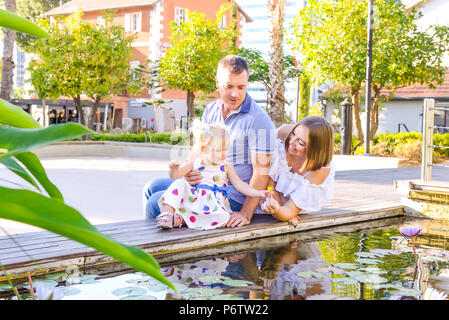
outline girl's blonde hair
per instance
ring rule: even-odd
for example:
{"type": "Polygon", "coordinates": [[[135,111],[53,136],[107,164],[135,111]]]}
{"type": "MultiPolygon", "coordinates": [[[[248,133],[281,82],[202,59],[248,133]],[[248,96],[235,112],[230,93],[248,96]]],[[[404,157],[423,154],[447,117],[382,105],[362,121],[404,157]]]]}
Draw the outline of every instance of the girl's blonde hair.
{"type": "Polygon", "coordinates": [[[331,126],[327,120],[319,116],[309,116],[300,120],[293,128],[290,132],[285,142],[285,148],[287,151],[290,140],[294,131],[299,125],[303,125],[308,128],[308,134],[306,144],[306,159],[302,168],[300,169],[303,171],[313,171],[329,165],[330,162],[333,156],[333,131],[331,126]]]}
{"type": "Polygon", "coordinates": [[[193,122],[191,127],[191,131],[194,138],[194,142],[201,147],[201,151],[205,147],[210,145],[218,149],[219,147],[227,148],[230,138],[229,128],[222,123],[218,123],[208,124],[201,121],[200,119],[196,118],[193,122]]]}

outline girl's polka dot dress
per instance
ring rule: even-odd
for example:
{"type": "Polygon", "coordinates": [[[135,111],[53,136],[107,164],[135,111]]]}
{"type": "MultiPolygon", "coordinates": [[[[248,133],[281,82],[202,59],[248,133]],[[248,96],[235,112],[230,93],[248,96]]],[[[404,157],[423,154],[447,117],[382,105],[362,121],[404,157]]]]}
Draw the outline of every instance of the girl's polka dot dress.
{"type": "MultiPolygon", "coordinates": [[[[207,189],[192,187],[186,180],[181,178],[174,181],[164,193],[160,201],[174,208],[183,218],[189,228],[203,230],[212,229],[225,226],[230,217],[230,207],[228,199],[219,191],[215,192],[207,189]]],[[[199,170],[203,177],[201,183],[212,187],[215,185],[219,187],[226,187],[228,183],[226,172],[223,164],[216,165],[210,164],[203,166],[200,159],[195,162],[194,168],[199,170]]]]}

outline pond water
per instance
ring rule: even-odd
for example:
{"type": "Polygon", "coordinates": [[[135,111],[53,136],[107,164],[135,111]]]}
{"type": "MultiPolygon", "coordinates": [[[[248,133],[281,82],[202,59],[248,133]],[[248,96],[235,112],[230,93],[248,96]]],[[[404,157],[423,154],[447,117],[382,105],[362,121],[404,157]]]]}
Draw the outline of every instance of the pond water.
{"type": "MultiPolygon", "coordinates": [[[[381,222],[296,233],[255,241],[240,245],[231,255],[226,248],[218,248],[213,256],[168,264],[161,263],[165,275],[179,289],[177,294],[155,280],[139,272],[126,271],[105,274],[94,270],[49,274],[39,279],[34,279],[33,284],[39,281],[49,284],[58,284],[64,292],[64,300],[113,299],[134,299],[164,300],[183,299],[187,300],[226,299],[314,300],[345,299],[369,300],[424,299],[426,290],[433,289],[449,296],[449,223],[425,219],[397,218],[393,220],[381,222]],[[408,225],[421,225],[423,229],[416,239],[417,266],[410,239],[399,234],[398,228],[408,225]]],[[[21,296],[26,298],[29,283],[21,283],[21,296]]],[[[0,284],[0,291],[9,290],[7,284],[0,284]]],[[[5,295],[3,299],[11,299],[5,295]]]]}

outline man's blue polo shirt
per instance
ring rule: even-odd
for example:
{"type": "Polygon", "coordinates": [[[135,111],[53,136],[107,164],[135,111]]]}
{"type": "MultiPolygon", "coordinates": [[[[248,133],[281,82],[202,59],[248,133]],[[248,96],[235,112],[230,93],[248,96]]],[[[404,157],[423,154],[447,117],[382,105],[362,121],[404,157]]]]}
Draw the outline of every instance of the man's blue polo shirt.
{"type": "MultiPolygon", "coordinates": [[[[260,153],[271,154],[274,149],[276,138],[276,130],[272,121],[265,111],[246,93],[245,100],[237,110],[228,115],[227,119],[223,121],[222,108],[224,103],[220,99],[209,104],[205,109],[202,117],[202,121],[209,124],[218,122],[223,123],[229,127],[231,138],[230,145],[227,154],[227,160],[233,164],[239,177],[247,183],[249,183],[253,173],[251,158],[251,152],[260,153]]],[[[228,194],[231,199],[242,204],[246,196],[235,189],[230,182],[229,187],[228,194]]]]}

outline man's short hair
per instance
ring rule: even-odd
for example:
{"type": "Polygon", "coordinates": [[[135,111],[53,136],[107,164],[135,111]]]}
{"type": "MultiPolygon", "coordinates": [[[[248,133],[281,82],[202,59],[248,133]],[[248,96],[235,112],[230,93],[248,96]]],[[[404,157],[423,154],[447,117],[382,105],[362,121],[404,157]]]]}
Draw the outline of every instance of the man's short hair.
{"type": "Polygon", "coordinates": [[[217,73],[220,68],[225,68],[229,70],[229,71],[233,73],[238,74],[243,73],[241,72],[246,71],[249,76],[249,68],[247,63],[246,60],[241,57],[237,55],[227,55],[219,61],[217,71],[217,73]]]}

